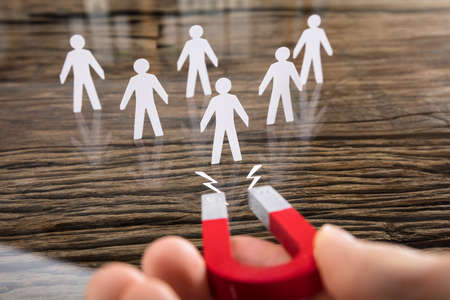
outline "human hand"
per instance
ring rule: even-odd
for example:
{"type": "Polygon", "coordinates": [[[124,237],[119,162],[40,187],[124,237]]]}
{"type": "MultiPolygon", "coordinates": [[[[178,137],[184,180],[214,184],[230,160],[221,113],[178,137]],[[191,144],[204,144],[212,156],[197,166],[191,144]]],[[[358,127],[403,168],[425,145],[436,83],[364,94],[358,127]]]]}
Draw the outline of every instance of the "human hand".
{"type": "Polygon", "coordinates": [[[161,97],[163,101],[167,104],[168,104],[168,94],[166,93],[164,93],[162,97],[161,97]]]}
{"type": "Polygon", "coordinates": [[[208,120],[204,118],[206,117],[203,117],[200,123],[200,131],[202,134],[205,130],[209,122],[209,120],[207,121],[208,120]]]}
{"type": "Polygon", "coordinates": [[[299,77],[298,81],[295,82],[298,90],[299,91],[301,92],[303,89],[304,84],[300,78],[299,77]]]}
{"type": "Polygon", "coordinates": [[[248,115],[247,117],[243,119],[243,121],[247,128],[248,126],[249,128],[249,120],[248,115]]]}
{"type": "MultiPolygon", "coordinates": [[[[448,284],[450,276],[450,255],[429,254],[408,248],[389,244],[364,241],[355,238],[336,226],[326,225],[316,235],[314,245],[314,254],[324,285],[324,292],[316,296],[313,300],[343,300],[438,299],[450,299],[450,288],[448,284]]],[[[204,260],[196,248],[187,240],[177,237],[164,237],[150,244],[143,255],[142,262],[142,271],[123,263],[112,263],[101,268],[92,278],[87,289],[86,300],[186,300],[213,300],[208,287],[204,260]]],[[[239,262],[249,265],[265,267],[286,263],[291,259],[282,246],[267,241],[245,236],[236,236],[231,239],[233,255],[239,262]]]]}
{"type": "Polygon", "coordinates": [[[64,84],[66,79],[66,77],[61,73],[59,77],[61,85],[62,84],[64,84]]]}
{"type": "Polygon", "coordinates": [[[258,89],[258,95],[261,96],[264,92],[264,88],[261,84],[258,89]]]}

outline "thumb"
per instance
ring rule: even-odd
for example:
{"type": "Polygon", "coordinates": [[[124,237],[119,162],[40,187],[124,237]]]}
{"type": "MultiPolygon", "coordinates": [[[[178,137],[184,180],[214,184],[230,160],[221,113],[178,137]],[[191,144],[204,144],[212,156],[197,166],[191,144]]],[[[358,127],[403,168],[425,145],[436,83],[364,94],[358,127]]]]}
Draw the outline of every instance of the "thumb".
{"type": "Polygon", "coordinates": [[[316,235],[314,245],[314,255],[327,293],[337,300],[355,300],[426,299],[450,299],[450,289],[448,282],[450,275],[450,255],[437,255],[429,254],[401,246],[358,240],[347,232],[335,226],[325,225],[316,235]]]}

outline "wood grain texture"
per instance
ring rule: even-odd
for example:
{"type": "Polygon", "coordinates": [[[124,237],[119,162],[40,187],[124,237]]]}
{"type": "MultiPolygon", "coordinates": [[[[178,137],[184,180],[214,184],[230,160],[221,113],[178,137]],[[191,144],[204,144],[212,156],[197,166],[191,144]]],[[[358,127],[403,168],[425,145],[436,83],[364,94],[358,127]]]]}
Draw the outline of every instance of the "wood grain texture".
{"type": "MultiPolygon", "coordinates": [[[[222,1],[213,5],[207,1],[87,1],[85,6],[81,1],[18,0],[0,2],[0,243],[35,251],[52,258],[67,260],[82,266],[97,267],[108,261],[117,260],[137,264],[146,245],[158,237],[174,234],[184,236],[201,249],[200,196],[207,191],[193,171],[204,171],[220,182],[216,186],[227,194],[232,233],[271,238],[248,209],[246,191],[249,181],[244,178],[254,164],[263,163],[261,184],[271,184],[316,227],[328,223],[339,224],[361,238],[399,243],[423,249],[450,249],[450,84],[450,43],[450,4],[446,1],[346,1],[344,5],[339,1],[222,1]],[[250,117],[249,129],[236,119],[243,161],[235,164],[226,143],[220,166],[210,166],[213,124],[201,135],[198,123],[210,98],[202,95],[199,85],[194,99],[184,99],[187,69],[176,73],[176,61],[186,39],[188,28],[194,24],[201,24],[219,59],[219,68],[209,65],[211,83],[224,75],[233,81],[232,93],[237,95],[250,117]],[[258,97],[257,89],[279,46],[288,46],[292,51],[310,13],[319,13],[335,54],[331,58],[322,53],[325,83],[322,87],[315,85],[311,78],[304,92],[299,93],[291,87],[296,121],[286,124],[280,110],[275,126],[265,126],[270,91],[258,97]],[[133,142],[134,98],[125,112],[119,110],[120,101],[129,78],[133,75],[132,64],[139,56],[150,59],[152,73],[156,74],[169,94],[169,105],[156,101],[165,135],[155,139],[148,120],[144,128],[144,140],[133,142]],[[104,111],[93,113],[85,95],[82,114],[72,114],[72,79],[61,87],[57,79],[68,48],[68,38],[75,33],[85,34],[87,45],[105,69],[106,81],[93,76],[104,111]]],[[[300,70],[301,58],[294,62],[300,70]]]]}

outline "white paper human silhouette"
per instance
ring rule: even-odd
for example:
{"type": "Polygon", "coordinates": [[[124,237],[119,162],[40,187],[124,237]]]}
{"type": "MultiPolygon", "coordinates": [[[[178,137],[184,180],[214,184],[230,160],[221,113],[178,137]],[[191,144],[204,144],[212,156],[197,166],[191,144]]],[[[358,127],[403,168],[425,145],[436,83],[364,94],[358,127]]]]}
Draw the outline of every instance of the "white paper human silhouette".
{"type": "Polygon", "coordinates": [[[223,144],[224,136],[226,132],[233,158],[236,162],[242,160],[241,154],[234,121],[234,112],[236,112],[248,128],[249,118],[247,114],[236,96],[228,93],[231,89],[231,81],[226,78],[220,78],[216,83],[215,87],[219,95],[212,98],[204,114],[200,124],[200,130],[203,132],[215,112],[216,120],[216,126],[213,147],[211,164],[218,164],[220,161],[223,144]]]}
{"type": "Polygon", "coordinates": [[[203,32],[203,28],[199,25],[195,25],[190,28],[189,33],[192,38],[186,42],[177,62],[177,71],[180,71],[188,56],[189,58],[189,67],[186,91],[186,97],[191,99],[194,95],[197,73],[199,74],[202,87],[205,95],[211,95],[211,90],[208,72],[206,67],[205,54],[206,54],[216,68],[218,65],[218,60],[215,54],[207,40],[202,38],[203,32]]]}
{"type": "Polygon", "coordinates": [[[125,109],[134,91],[136,95],[135,121],[134,126],[134,140],[142,139],[145,114],[147,110],[155,136],[162,136],[163,132],[154,100],[153,91],[154,89],[166,104],[168,104],[168,95],[160,83],[155,75],[147,73],[150,67],[149,62],[145,59],[142,58],[135,61],[134,68],[137,74],[130,79],[124,95],[121,102],[120,107],[121,111],[125,109]]]}
{"type": "Polygon", "coordinates": [[[309,28],[303,32],[294,49],[293,55],[294,59],[298,56],[304,45],[305,47],[305,52],[300,77],[303,85],[307,82],[311,64],[313,62],[313,66],[316,83],[321,84],[323,83],[323,78],[320,49],[322,45],[329,56],[333,56],[333,51],[330,45],[324,30],[319,27],[321,20],[320,16],[316,15],[311,15],[307,21],[309,28]]]}
{"type": "Polygon", "coordinates": [[[282,100],[285,117],[287,122],[292,122],[294,119],[289,83],[291,78],[300,92],[302,89],[302,85],[297,71],[294,64],[286,60],[290,57],[290,50],[286,47],[282,47],[276,50],[275,56],[278,62],[272,64],[269,69],[259,87],[258,95],[262,95],[264,91],[273,78],[273,87],[268,112],[266,124],[270,125],[275,123],[280,97],[282,100]]]}
{"type": "Polygon", "coordinates": [[[90,68],[91,66],[102,79],[105,79],[104,72],[103,70],[95,58],[89,50],[83,49],[85,42],[84,38],[80,35],[76,34],[70,38],[70,44],[74,49],[67,54],[63,67],[60,74],[60,81],[63,85],[69,73],[71,68],[73,68],[74,83],[73,102],[73,109],[74,113],[81,112],[82,102],[83,86],[84,86],[94,110],[100,110],[101,106],[90,72],[90,68]]]}

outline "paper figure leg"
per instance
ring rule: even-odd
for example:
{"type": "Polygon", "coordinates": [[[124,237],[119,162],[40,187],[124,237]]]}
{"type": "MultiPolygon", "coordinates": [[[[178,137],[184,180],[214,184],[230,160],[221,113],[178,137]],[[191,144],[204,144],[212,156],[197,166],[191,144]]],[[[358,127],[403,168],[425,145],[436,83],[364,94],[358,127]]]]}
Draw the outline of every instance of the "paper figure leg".
{"type": "Polygon", "coordinates": [[[134,140],[142,139],[143,134],[143,130],[145,113],[145,108],[138,108],[137,106],[135,115],[134,132],[134,140]]]}
{"type": "Polygon", "coordinates": [[[194,69],[196,68],[190,66],[189,68],[188,75],[186,93],[186,97],[189,98],[193,97],[194,95],[196,81],[197,73],[197,69],[194,69]]]}
{"type": "Polygon", "coordinates": [[[83,86],[81,82],[75,79],[74,80],[73,100],[73,111],[74,113],[78,113],[81,112],[82,104],[82,102],[83,86]]]}
{"type": "Polygon", "coordinates": [[[206,65],[204,65],[200,68],[199,73],[199,74],[202,86],[204,93],[204,95],[211,95],[211,90],[209,78],[207,70],[206,65]]]}
{"type": "Polygon", "coordinates": [[[303,86],[307,82],[311,64],[312,60],[312,59],[309,55],[305,54],[303,61],[300,77],[300,80],[303,86]]]}
{"type": "Polygon", "coordinates": [[[214,137],[213,149],[212,156],[211,164],[217,164],[220,162],[221,154],[223,146],[223,143],[225,131],[224,130],[216,129],[214,137]]]}
{"type": "Polygon", "coordinates": [[[294,120],[292,104],[291,97],[289,89],[288,91],[284,91],[281,96],[282,102],[283,102],[283,106],[286,122],[291,122],[294,120]]]}
{"type": "Polygon", "coordinates": [[[241,161],[242,159],[241,153],[238,140],[237,135],[235,128],[231,128],[233,129],[229,129],[226,131],[228,140],[232,153],[233,159],[236,161],[241,161]]]}
{"type": "Polygon", "coordinates": [[[155,136],[163,136],[163,132],[158,114],[158,113],[153,103],[153,107],[148,108],[147,111],[155,136]]]}
{"type": "Polygon", "coordinates": [[[321,60],[320,56],[316,57],[315,57],[313,61],[313,66],[315,77],[315,79],[317,84],[322,84],[323,82],[323,77],[321,60]]]}
{"type": "Polygon", "coordinates": [[[278,109],[280,95],[278,92],[274,92],[274,88],[272,91],[267,118],[266,123],[267,125],[271,125],[275,123],[277,111],[278,109]]]}
{"type": "Polygon", "coordinates": [[[97,93],[94,85],[92,79],[91,79],[89,80],[88,80],[84,83],[85,85],[86,90],[92,106],[94,110],[100,110],[101,108],[101,107],[97,93]]]}

